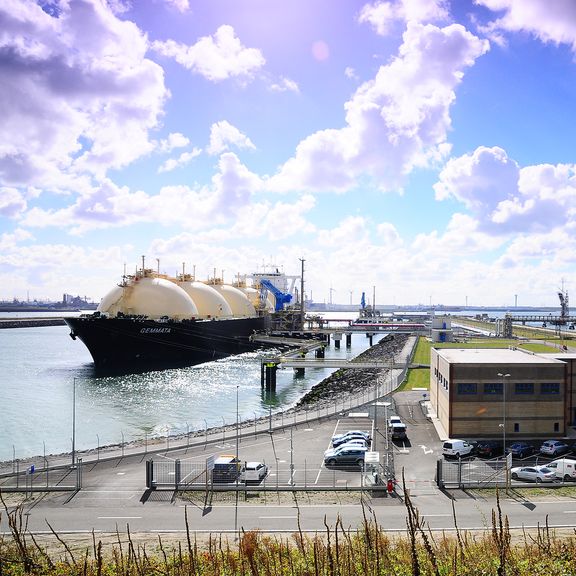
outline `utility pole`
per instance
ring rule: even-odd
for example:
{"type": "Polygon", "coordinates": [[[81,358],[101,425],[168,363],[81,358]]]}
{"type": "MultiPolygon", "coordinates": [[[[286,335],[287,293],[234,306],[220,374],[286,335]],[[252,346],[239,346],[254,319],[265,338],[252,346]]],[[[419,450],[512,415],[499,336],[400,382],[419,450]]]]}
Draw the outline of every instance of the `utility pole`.
{"type": "Polygon", "coordinates": [[[304,304],[304,267],[305,259],[301,258],[301,280],[300,303],[300,329],[302,330],[304,327],[305,305],[304,304]]]}

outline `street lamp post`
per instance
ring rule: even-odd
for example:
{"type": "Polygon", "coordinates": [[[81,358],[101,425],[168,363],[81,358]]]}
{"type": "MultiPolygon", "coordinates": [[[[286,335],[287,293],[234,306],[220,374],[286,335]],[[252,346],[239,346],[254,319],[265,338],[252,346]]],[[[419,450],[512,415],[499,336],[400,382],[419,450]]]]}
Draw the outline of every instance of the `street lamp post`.
{"type": "Polygon", "coordinates": [[[73,400],[72,423],[72,458],[71,467],[75,468],[76,464],[75,447],[76,423],[76,378],[73,378],[73,400]]]}
{"type": "Polygon", "coordinates": [[[502,412],[503,416],[503,452],[505,458],[506,456],[506,383],[505,379],[510,377],[510,373],[498,373],[498,376],[502,378],[503,398],[503,402],[502,406],[503,406],[502,412]]]}

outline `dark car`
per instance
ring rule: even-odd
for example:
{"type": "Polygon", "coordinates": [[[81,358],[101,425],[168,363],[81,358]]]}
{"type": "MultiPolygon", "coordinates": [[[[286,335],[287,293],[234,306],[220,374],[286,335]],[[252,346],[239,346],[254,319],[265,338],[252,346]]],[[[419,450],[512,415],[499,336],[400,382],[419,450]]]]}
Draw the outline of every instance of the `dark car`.
{"type": "Polygon", "coordinates": [[[503,454],[502,443],[497,441],[485,441],[479,442],[476,448],[476,454],[481,457],[489,458],[493,458],[499,456],[503,454]]]}
{"type": "Polygon", "coordinates": [[[535,450],[533,446],[525,442],[517,442],[510,445],[507,449],[507,453],[509,453],[513,456],[521,459],[527,456],[534,454],[535,450]]]}
{"type": "Polygon", "coordinates": [[[330,450],[325,453],[324,460],[325,465],[329,466],[344,465],[356,465],[360,466],[364,464],[364,460],[367,449],[359,446],[345,446],[343,447],[330,450]]]}

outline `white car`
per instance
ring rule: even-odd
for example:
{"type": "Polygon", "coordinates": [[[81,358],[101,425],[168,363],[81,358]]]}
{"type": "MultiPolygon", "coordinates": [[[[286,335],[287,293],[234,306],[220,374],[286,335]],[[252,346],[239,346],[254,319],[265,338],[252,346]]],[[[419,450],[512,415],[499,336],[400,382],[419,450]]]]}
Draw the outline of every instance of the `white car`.
{"type": "Polygon", "coordinates": [[[457,439],[447,439],[443,444],[442,452],[445,457],[454,457],[459,458],[470,454],[473,452],[474,446],[473,444],[463,440],[457,439]]]}
{"type": "Polygon", "coordinates": [[[332,438],[332,444],[335,448],[351,440],[356,439],[363,439],[368,442],[372,441],[370,435],[368,432],[357,430],[353,430],[347,432],[343,434],[334,435],[332,438]]]}
{"type": "Polygon", "coordinates": [[[553,457],[564,453],[569,451],[570,448],[568,444],[559,440],[546,440],[541,446],[539,450],[541,454],[553,456],[553,457]]]}
{"type": "Polygon", "coordinates": [[[528,467],[515,467],[511,469],[511,478],[514,480],[522,480],[533,481],[538,483],[545,482],[554,482],[556,479],[556,472],[553,470],[544,466],[534,466],[528,467]]]}
{"type": "Polygon", "coordinates": [[[268,468],[265,463],[259,462],[247,462],[243,468],[240,476],[240,480],[246,483],[251,482],[259,482],[267,476],[268,472],[268,468]]]}
{"type": "Polygon", "coordinates": [[[339,452],[341,449],[354,447],[357,448],[362,448],[367,450],[369,446],[369,442],[360,438],[356,438],[358,439],[353,439],[346,442],[342,444],[335,448],[329,449],[325,451],[325,455],[329,453],[339,452]]]}

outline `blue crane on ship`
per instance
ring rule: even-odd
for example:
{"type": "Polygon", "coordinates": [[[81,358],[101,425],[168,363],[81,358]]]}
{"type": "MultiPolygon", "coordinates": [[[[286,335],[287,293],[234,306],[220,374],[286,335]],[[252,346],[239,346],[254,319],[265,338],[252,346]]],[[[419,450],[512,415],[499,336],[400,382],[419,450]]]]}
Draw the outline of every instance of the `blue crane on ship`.
{"type": "Polygon", "coordinates": [[[281,311],[283,309],[284,305],[290,303],[292,299],[292,295],[281,291],[270,281],[266,279],[260,279],[261,293],[261,299],[264,303],[266,299],[266,294],[268,291],[272,293],[275,299],[275,312],[281,311]]]}

